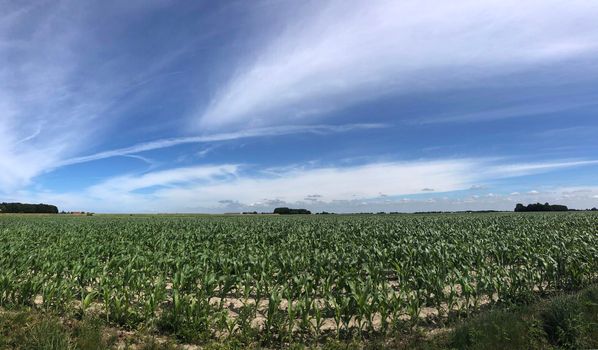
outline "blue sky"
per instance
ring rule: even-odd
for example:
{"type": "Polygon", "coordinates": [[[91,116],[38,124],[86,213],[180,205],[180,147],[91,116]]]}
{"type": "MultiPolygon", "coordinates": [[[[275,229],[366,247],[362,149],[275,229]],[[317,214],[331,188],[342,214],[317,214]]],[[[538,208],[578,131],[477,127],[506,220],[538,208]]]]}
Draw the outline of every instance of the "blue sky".
{"type": "Polygon", "coordinates": [[[82,1],[0,1],[0,201],[44,202],[58,205],[61,209],[103,212],[206,212],[265,211],[284,206],[343,212],[490,209],[512,209],[517,202],[556,202],[579,208],[598,206],[598,30],[598,2],[588,0],[390,1],[252,1],[82,1]]]}

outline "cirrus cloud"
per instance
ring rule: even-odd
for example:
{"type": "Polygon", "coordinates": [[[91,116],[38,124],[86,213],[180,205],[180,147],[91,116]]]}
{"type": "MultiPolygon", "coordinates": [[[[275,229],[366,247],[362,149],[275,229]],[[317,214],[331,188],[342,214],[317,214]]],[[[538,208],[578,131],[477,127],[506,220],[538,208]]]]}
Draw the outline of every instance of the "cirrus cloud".
{"type": "Polygon", "coordinates": [[[442,2],[429,0],[415,2],[388,0],[352,1],[318,1],[295,15],[294,21],[268,45],[254,53],[254,59],[249,60],[215,96],[206,109],[199,113],[199,125],[205,128],[229,127],[235,125],[270,125],[314,117],[354,103],[391,93],[471,84],[481,79],[533,68],[538,65],[591,55],[597,51],[598,28],[593,24],[598,14],[598,4],[592,1],[534,0],[529,1],[501,0],[482,1],[464,0],[442,2]]]}

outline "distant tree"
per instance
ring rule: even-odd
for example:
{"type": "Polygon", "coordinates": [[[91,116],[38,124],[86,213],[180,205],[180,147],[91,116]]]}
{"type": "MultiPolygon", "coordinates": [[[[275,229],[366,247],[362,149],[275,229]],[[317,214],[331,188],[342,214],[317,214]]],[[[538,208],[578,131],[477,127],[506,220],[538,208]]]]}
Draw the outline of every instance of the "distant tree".
{"type": "Polygon", "coordinates": [[[522,204],[517,204],[514,210],[516,212],[534,212],[555,211],[569,211],[568,207],[563,205],[551,205],[548,203],[543,204],[539,203],[529,204],[526,207],[522,204]]]}
{"type": "Polygon", "coordinates": [[[278,207],[280,208],[275,208],[273,212],[275,214],[285,215],[300,214],[311,214],[310,210],[304,209],[293,209],[286,207],[278,207]]]}
{"type": "Polygon", "coordinates": [[[286,207],[278,207],[280,208],[275,208],[273,212],[275,214],[285,215],[290,214],[290,208],[286,207]]]}
{"type": "Polygon", "coordinates": [[[37,204],[15,203],[0,203],[0,212],[5,213],[41,213],[58,214],[58,209],[55,205],[41,204],[37,204]]]}

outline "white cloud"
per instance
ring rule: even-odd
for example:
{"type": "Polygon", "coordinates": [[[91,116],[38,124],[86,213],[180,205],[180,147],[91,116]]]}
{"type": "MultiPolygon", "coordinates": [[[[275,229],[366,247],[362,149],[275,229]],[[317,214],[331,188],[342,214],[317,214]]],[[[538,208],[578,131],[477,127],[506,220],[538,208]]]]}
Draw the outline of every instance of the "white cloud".
{"type": "MultiPolygon", "coordinates": [[[[254,172],[251,167],[227,164],[178,168],[137,175],[133,174],[112,178],[97,184],[82,192],[61,194],[43,193],[34,196],[32,200],[51,202],[72,210],[80,209],[113,212],[217,212],[245,209],[266,210],[271,207],[285,204],[307,206],[331,211],[352,208],[356,211],[367,211],[367,204],[379,211],[385,204],[388,210],[398,203],[414,203],[412,209],[424,204],[417,199],[397,198],[401,196],[421,194],[421,189],[430,183],[434,184],[436,194],[470,189],[473,184],[521,175],[518,169],[514,173],[481,171],[479,169],[499,169],[492,161],[480,159],[457,159],[448,160],[374,163],[347,167],[291,168],[254,172]]],[[[546,200],[552,202],[565,200],[579,207],[598,192],[594,189],[569,188],[558,191],[531,193],[517,196],[517,201],[546,200]]],[[[451,201],[491,206],[493,202],[500,208],[511,205],[514,199],[494,192],[483,195],[469,196],[463,200],[440,197],[426,198],[436,205],[444,205],[444,210],[449,210],[451,201]]],[[[541,171],[547,172],[553,169],[544,164],[541,171]]],[[[512,168],[519,169],[525,166],[512,164],[512,168]]],[[[554,162],[559,168],[563,162],[554,162]]],[[[524,167],[536,168],[530,163],[524,167]]],[[[26,193],[20,195],[27,198],[26,193]]]]}
{"type": "Polygon", "coordinates": [[[96,153],[91,155],[72,158],[60,162],[55,166],[63,166],[119,156],[134,154],[148,151],[172,147],[185,144],[196,143],[202,143],[228,141],[237,139],[270,136],[280,136],[301,133],[308,133],[323,134],[353,131],[351,130],[381,128],[385,126],[384,124],[367,123],[365,124],[327,125],[294,125],[248,129],[240,131],[196,136],[172,138],[157,140],[138,144],[128,147],[96,153]]]}
{"type": "Polygon", "coordinates": [[[548,114],[560,113],[577,108],[594,106],[598,105],[594,96],[590,96],[583,100],[562,102],[556,101],[545,102],[540,105],[523,105],[479,111],[480,112],[451,115],[443,115],[436,117],[428,117],[412,121],[416,124],[427,124],[444,123],[465,122],[488,121],[503,119],[535,116],[540,116],[548,114]]]}
{"type": "Polygon", "coordinates": [[[238,169],[238,165],[221,165],[219,166],[198,166],[151,172],[138,176],[125,175],[112,178],[97,185],[92,186],[88,191],[93,195],[107,197],[121,193],[127,193],[156,186],[160,187],[169,186],[175,186],[178,184],[185,184],[194,183],[216,179],[228,178],[236,173],[238,169]]]}
{"type": "Polygon", "coordinates": [[[440,2],[431,0],[417,1],[376,0],[372,1],[317,1],[303,12],[294,13],[295,20],[267,46],[254,54],[255,59],[246,63],[200,115],[200,125],[213,128],[231,125],[263,125],[283,123],[296,119],[310,118],[337,108],[341,108],[357,101],[403,90],[435,89],[458,84],[469,84],[481,78],[524,70],[545,63],[585,56],[597,51],[598,28],[593,24],[598,16],[598,3],[585,0],[533,0],[529,1],[501,0],[482,1],[466,0],[440,2]]]}
{"type": "MultiPolygon", "coordinates": [[[[45,4],[27,5],[0,3],[0,113],[0,193],[9,194],[29,185],[35,177],[63,166],[118,156],[131,156],[137,153],[191,143],[217,142],[242,138],[303,133],[318,133],[322,134],[380,127],[380,124],[314,125],[289,125],[221,133],[163,139],[81,156],[112,137],[108,132],[121,132],[113,129],[115,125],[122,125],[122,115],[114,109],[124,110],[129,103],[139,103],[134,91],[142,90],[142,86],[164,72],[165,67],[184,52],[184,48],[149,58],[143,57],[144,64],[139,64],[139,57],[132,58],[115,54],[104,60],[107,48],[95,46],[97,30],[89,15],[90,7],[71,1],[66,1],[59,4],[45,4]]],[[[121,6],[114,4],[102,6],[103,11],[125,15],[137,15],[146,13],[161,4],[144,2],[142,6],[121,6]]],[[[161,121],[146,121],[152,128],[161,121]]],[[[150,160],[136,156],[142,160],[152,164],[150,160]]]]}
{"type": "MultiPolygon", "coordinates": [[[[54,6],[0,4],[0,183],[0,193],[16,200],[57,203],[66,208],[111,211],[196,211],[202,208],[218,210],[218,204],[263,205],[309,202],[340,206],[371,202],[371,198],[415,194],[431,186],[438,192],[467,189],[484,180],[541,173],[555,169],[597,164],[597,161],[572,160],[560,162],[498,165],[486,160],[464,159],[433,161],[372,163],[361,166],[271,169],[251,173],[235,163],[155,171],[140,175],[129,174],[112,178],[76,193],[24,192],[20,190],[36,176],[61,166],[118,156],[133,156],[151,163],[137,153],[190,143],[217,142],[241,138],[304,133],[329,133],[380,127],[376,124],[321,125],[296,124],[296,119],[310,119],[357,101],[406,90],[440,88],[448,81],[452,86],[557,60],[574,58],[595,52],[598,29],[593,23],[598,13],[598,3],[587,1],[532,0],[525,2],[506,0],[442,2],[427,0],[417,2],[373,0],[369,2],[350,0],[311,3],[315,6],[295,15],[296,23],[290,25],[265,49],[256,51],[255,61],[246,63],[200,115],[201,125],[211,129],[226,126],[252,126],[242,131],[204,133],[198,136],[163,139],[92,154],[87,153],[102,137],[102,133],[119,122],[119,116],[105,112],[128,103],[121,98],[146,84],[181,52],[172,52],[141,65],[116,56],[104,61],[107,52],[94,47],[88,56],[85,50],[95,37],[87,22],[86,5],[66,1],[54,6]]],[[[544,112],[547,107],[500,111],[500,115],[544,112]]],[[[498,114],[488,113],[486,117],[497,118],[498,114]]],[[[577,198],[581,194],[562,194],[577,198]]]]}
{"type": "MultiPolygon", "coordinates": [[[[275,173],[271,172],[253,174],[243,170],[236,165],[220,165],[183,168],[152,172],[138,176],[134,175],[116,177],[93,186],[78,196],[82,207],[94,202],[100,203],[104,211],[125,211],[129,210],[142,211],[194,211],[217,210],[225,200],[248,205],[269,205],[273,203],[302,202],[307,198],[326,202],[377,197],[381,191],[391,193],[395,195],[415,193],[428,181],[434,182],[438,190],[445,191],[455,190],[467,185],[467,174],[475,167],[475,163],[467,160],[456,161],[440,161],[397,163],[379,163],[343,168],[288,169],[275,173]],[[138,192],[144,188],[149,191],[138,192]]],[[[69,197],[77,198],[74,194],[69,197]]]]}
{"type": "Polygon", "coordinates": [[[480,170],[490,176],[510,177],[521,176],[545,172],[558,169],[570,168],[577,167],[594,165],[598,164],[598,160],[572,160],[568,161],[559,161],[539,163],[527,163],[505,164],[490,166],[480,170]]]}
{"type": "Polygon", "coordinates": [[[222,207],[234,202],[240,205],[267,206],[277,203],[303,202],[317,191],[317,202],[350,201],[379,196],[380,191],[394,195],[416,193],[429,182],[434,182],[438,191],[450,191],[469,186],[468,174],[472,174],[476,164],[467,160],[450,161],[409,162],[403,163],[379,163],[343,168],[287,169],[276,172],[252,173],[230,164],[181,168],[151,172],[146,174],[119,176],[97,184],[81,192],[73,193],[18,193],[19,198],[37,202],[50,202],[71,210],[92,210],[108,212],[166,212],[226,211],[222,207]]]}
{"type": "MultiPolygon", "coordinates": [[[[118,101],[130,88],[154,74],[163,62],[162,57],[143,65],[137,65],[138,69],[128,69],[127,60],[117,56],[102,57],[104,47],[94,47],[95,36],[93,25],[88,24],[90,7],[74,1],[65,1],[51,4],[35,3],[31,5],[5,2],[0,4],[0,104],[0,192],[11,192],[29,184],[32,178],[59,165],[62,160],[72,157],[96,145],[105,131],[114,125],[116,117],[107,115],[111,107],[125,105],[127,101],[118,101]]],[[[173,54],[168,53],[166,60],[173,54]]]]}

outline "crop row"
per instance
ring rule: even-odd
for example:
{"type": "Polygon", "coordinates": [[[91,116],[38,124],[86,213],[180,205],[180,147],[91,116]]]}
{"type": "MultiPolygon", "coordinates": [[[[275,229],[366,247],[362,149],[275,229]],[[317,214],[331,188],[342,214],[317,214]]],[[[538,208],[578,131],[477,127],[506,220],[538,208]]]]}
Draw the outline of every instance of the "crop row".
{"type": "Polygon", "coordinates": [[[520,300],[531,294],[579,288],[595,281],[598,274],[598,215],[581,214],[510,214],[434,216],[235,217],[101,216],[76,218],[53,216],[42,217],[0,216],[0,306],[29,305],[64,312],[98,312],[109,322],[129,327],[147,325],[191,339],[253,333],[262,340],[280,340],[299,334],[318,338],[323,332],[339,335],[352,333],[385,332],[400,322],[416,323],[424,313],[433,315],[439,323],[454,314],[459,315],[477,310],[481,305],[520,300]]]}

